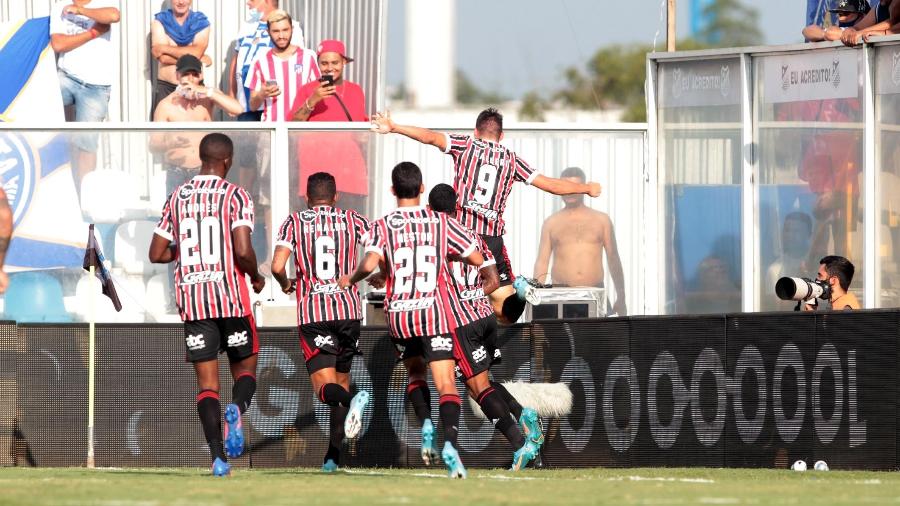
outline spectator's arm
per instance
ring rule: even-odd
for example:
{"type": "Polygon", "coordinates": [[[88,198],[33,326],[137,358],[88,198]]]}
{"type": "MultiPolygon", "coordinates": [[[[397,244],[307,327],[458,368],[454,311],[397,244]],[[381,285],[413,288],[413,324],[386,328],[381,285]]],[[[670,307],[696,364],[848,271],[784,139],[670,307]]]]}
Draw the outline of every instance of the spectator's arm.
{"type": "Polygon", "coordinates": [[[802,30],[802,34],[807,41],[812,42],[817,42],[825,40],[826,31],[821,26],[815,25],[809,25],[802,30]]]}
{"type": "Polygon", "coordinates": [[[236,75],[237,57],[238,55],[236,51],[232,56],[228,71],[229,75],[229,95],[233,98],[237,98],[237,82],[236,75]]]}
{"type": "Polygon", "coordinates": [[[390,117],[390,113],[376,113],[372,119],[372,130],[376,132],[384,134],[389,133],[397,133],[408,137],[421,143],[434,146],[442,151],[446,151],[447,141],[446,134],[419,127],[400,125],[395,124],[390,117]]]}
{"type": "Polygon", "coordinates": [[[841,40],[842,30],[841,28],[835,26],[831,26],[824,31],[824,40],[829,41],[837,41],[841,40]]]}
{"type": "Polygon", "coordinates": [[[205,87],[204,93],[212,103],[226,111],[229,115],[234,116],[241,114],[243,110],[237,99],[232,96],[228,95],[213,87],[205,87]]]}
{"type": "Polygon", "coordinates": [[[90,18],[99,23],[107,24],[118,23],[120,20],[120,13],[118,9],[114,7],[93,8],[83,7],[72,5],[67,8],[73,8],[75,14],[81,15],[90,18]]]}
{"type": "Polygon", "coordinates": [[[580,194],[586,194],[596,198],[601,192],[602,188],[600,184],[595,182],[578,183],[562,179],[554,178],[538,174],[533,181],[532,185],[546,192],[557,195],[580,194]]]}
{"type": "Polygon", "coordinates": [[[552,245],[550,237],[552,225],[551,221],[552,217],[546,220],[542,227],[538,253],[534,266],[532,274],[537,281],[544,283],[549,273],[549,263],[552,252],[552,245]]]}
{"type": "Polygon", "coordinates": [[[616,303],[613,310],[620,316],[624,316],[627,314],[624,275],[623,269],[618,250],[613,224],[607,215],[604,237],[604,247],[610,271],[616,292],[616,303]]]}
{"type": "Polygon", "coordinates": [[[67,52],[80,46],[95,38],[94,33],[95,32],[89,31],[73,35],[61,34],[51,34],[51,46],[56,53],[62,53],[67,52]]]}
{"type": "Polygon", "coordinates": [[[154,20],[151,24],[151,52],[153,56],[163,64],[173,64],[177,62],[177,59],[186,54],[191,54],[199,59],[203,58],[207,48],[211,29],[208,27],[196,34],[191,44],[184,46],[170,45],[163,26],[158,20],[154,20]]]}

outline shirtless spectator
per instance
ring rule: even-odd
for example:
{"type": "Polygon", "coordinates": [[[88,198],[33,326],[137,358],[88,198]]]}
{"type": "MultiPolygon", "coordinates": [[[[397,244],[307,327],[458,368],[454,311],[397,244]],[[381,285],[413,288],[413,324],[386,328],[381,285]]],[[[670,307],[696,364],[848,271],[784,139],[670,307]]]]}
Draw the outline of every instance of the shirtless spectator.
{"type": "MultiPolygon", "coordinates": [[[[605,252],[615,287],[616,301],[612,308],[614,313],[624,317],[627,313],[623,268],[619,256],[612,222],[607,214],[592,209],[584,204],[583,195],[562,195],[565,207],[548,218],[543,224],[538,254],[533,273],[538,281],[545,282],[552,254],[554,261],[550,275],[554,285],[604,287],[603,252],[605,252]]],[[[586,180],[584,172],[578,167],[569,167],[562,172],[561,179],[583,184],[586,180]]]]}
{"type": "Polygon", "coordinates": [[[151,23],[151,53],[158,63],[157,70],[157,80],[155,84],[150,116],[153,119],[157,105],[174,91],[178,83],[176,75],[176,62],[183,55],[190,54],[201,60],[207,66],[213,62],[205,53],[208,45],[211,30],[209,21],[203,13],[191,10],[193,0],[172,0],[170,9],[157,13],[151,23]]]}
{"type": "MultiPolygon", "coordinates": [[[[212,121],[213,106],[218,106],[233,116],[242,113],[242,107],[236,99],[212,87],[208,87],[203,84],[202,62],[193,55],[188,54],[180,57],[176,65],[176,76],[179,83],[175,90],[161,101],[155,110],[154,122],[207,122],[212,121]]],[[[208,132],[195,132],[156,132],[151,137],[150,145],[151,151],[162,152],[167,166],[167,193],[195,175],[201,164],[199,156],[199,141],[208,132]]]]}
{"type": "MultiPolygon", "coordinates": [[[[817,24],[812,24],[804,28],[802,33],[808,42],[832,41],[840,40],[844,30],[854,26],[863,19],[870,10],[870,5],[867,0],[834,0],[828,11],[837,15],[837,23],[827,27],[817,24]]],[[[876,7],[880,0],[872,0],[876,7]]]]}

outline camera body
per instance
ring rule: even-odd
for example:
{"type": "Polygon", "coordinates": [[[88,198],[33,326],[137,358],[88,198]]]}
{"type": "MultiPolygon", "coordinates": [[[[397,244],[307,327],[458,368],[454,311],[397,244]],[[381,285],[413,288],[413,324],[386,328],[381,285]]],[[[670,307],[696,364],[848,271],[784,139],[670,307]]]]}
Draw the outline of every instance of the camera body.
{"type": "Polygon", "coordinates": [[[798,277],[782,277],[777,282],[775,286],[776,295],[782,300],[804,301],[811,304],[815,303],[816,298],[827,300],[831,299],[831,286],[827,281],[798,277]]]}

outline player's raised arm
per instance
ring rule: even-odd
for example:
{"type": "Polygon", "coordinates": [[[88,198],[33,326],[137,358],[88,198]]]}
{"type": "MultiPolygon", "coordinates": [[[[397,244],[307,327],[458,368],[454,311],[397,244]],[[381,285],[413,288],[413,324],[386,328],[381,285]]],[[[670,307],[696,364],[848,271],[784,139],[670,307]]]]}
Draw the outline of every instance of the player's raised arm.
{"type": "Polygon", "coordinates": [[[447,139],[446,134],[424,128],[412,126],[400,125],[395,124],[391,118],[389,112],[381,113],[376,111],[371,120],[372,125],[371,130],[382,134],[393,133],[397,133],[415,140],[421,143],[434,146],[442,151],[446,151],[447,139]]]}
{"type": "Polygon", "coordinates": [[[602,190],[601,184],[594,182],[580,183],[557,178],[550,177],[538,174],[533,181],[532,185],[542,190],[556,195],[579,194],[585,194],[594,197],[598,197],[602,190]]]}

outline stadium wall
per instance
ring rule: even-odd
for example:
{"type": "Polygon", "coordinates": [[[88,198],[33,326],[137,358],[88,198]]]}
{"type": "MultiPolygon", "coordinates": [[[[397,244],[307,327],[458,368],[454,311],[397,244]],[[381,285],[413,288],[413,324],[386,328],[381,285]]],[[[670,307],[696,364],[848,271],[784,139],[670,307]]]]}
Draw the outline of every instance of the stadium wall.
{"type": "MultiPolygon", "coordinates": [[[[848,313],[771,313],[547,321],[511,327],[503,334],[504,361],[493,370],[496,379],[567,383],[573,394],[573,412],[559,419],[545,419],[544,464],[551,467],[627,467],[694,466],[721,467],[787,467],[792,460],[826,460],[833,469],[897,469],[897,345],[900,311],[873,310],[848,313]]],[[[100,467],[207,466],[208,458],[194,405],[195,385],[191,368],[184,363],[181,325],[99,325],[97,332],[96,460],[100,467]]],[[[37,466],[80,466],[86,459],[87,325],[0,324],[0,380],[3,386],[0,407],[0,465],[37,466]]],[[[294,328],[261,329],[257,394],[245,420],[251,451],[236,465],[257,467],[318,466],[325,451],[328,409],[312,396],[294,328]]],[[[385,328],[365,327],[360,342],[364,355],[353,363],[354,383],[374,393],[360,439],[346,448],[346,465],[419,467],[419,434],[412,410],[404,404],[406,373],[396,361],[385,328]]],[[[461,454],[469,467],[508,466],[511,452],[506,442],[465,404],[460,430],[461,454]]],[[[222,398],[230,398],[230,380],[222,367],[222,398]]]]}

